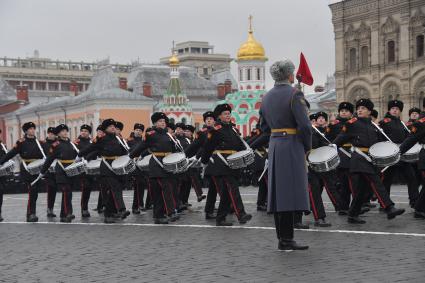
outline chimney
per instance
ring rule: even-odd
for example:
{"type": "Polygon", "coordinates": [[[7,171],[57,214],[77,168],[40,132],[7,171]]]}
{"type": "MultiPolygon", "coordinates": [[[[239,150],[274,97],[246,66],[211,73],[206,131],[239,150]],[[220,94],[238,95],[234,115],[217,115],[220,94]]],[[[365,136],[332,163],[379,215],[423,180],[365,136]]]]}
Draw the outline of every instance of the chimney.
{"type": "Polygon", "coordinates": [[[147,82],[144,82],[143,85],[143,95],[147,97],[152,97],[152,87],[151,83],[147,82]]]}
{"type": "Polygon", "coordinates": [[[220,99],[224,99],[226,95],[225,89],[225,85],[223,83],[219,83],[217,86],[217,97],[220,99]]]}
{"type": "Polygon", "coordinates": [[[127,90],[127,78],[119,78],[119,88],[125,90],[127,90]]]}
{"type": "Polygon", "coordinates": [[[71,80],[70,83],[70,91],[74,93],[75,96],[79,95],[78,94],[78,86],[76,81],[75,80],[71,80]]]}
{"type": "Polygon", "coordinates": [[[225,89],[225,94],[231,93],[232,91],[232,83],[230,79],[226,79],[224,83],[225,89]]]}
{"type": "Polygon", "coordinates": [[[29,102],[28,91],[28,86],[26,85],[19,85],[16,87],[17,99],[17,100],[24,103],[28,103],[29,102]]]}

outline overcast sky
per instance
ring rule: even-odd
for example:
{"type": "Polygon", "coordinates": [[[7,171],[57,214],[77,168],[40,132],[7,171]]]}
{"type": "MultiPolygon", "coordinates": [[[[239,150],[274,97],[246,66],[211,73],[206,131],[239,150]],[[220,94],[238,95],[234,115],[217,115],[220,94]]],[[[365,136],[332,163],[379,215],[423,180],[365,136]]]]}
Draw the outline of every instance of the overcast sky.
{"type": "MultiPolygon", "coordinates": [[[[38,49],[41,57],[64,60],[76,60],[95,61],[109,56],[111,63],[128,63],[139,58],[143,62],[158,62],[160,57],[169,55],[173,40],[180,42],[190,40],[208,41],[215,46],[215,53],[229,53],[234,59],[239,46],[247,39],[248,15],[253,14],[254,37],[263,44],[268,58],[267,67],[273,62],[288,57],[298,66],[300,51],[304,52],[314,77],[316,84],[323,84],[327,75],[334,73],[334,38],[330,11],[328,4],[336,1],[324,0],[192,0],[54,0],[0,0],[0,57],[21,57],[31,56],[34,49],[38,49]]],[[[267,77],[267,86],[272,87],[271,77],[267,77]]],[[[232,63],[233,72],[236,65],[232,63]]]]}

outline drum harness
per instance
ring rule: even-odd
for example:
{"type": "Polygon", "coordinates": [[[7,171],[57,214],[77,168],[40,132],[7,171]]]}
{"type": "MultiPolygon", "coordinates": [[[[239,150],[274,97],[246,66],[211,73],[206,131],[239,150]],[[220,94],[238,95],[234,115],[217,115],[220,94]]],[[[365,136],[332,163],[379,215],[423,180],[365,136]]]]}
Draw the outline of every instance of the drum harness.
{"type": "MultiPolygon", "coordinates": [[[[121,138],[116,135],[117,136],[115,136],[118,141],[123,147],[127,152],[127,153],[129,152],[129,148],[127,144],[121,140],[121,138]]],[[[105,157],[102,156],[102,161],[111,172],[115,174],[115,173],[111,165],[106,161],[105,157]]]]}
{"type": "MultiPolygon", "coordinates": [[[[61,160],[56,159],[57,162],[64,171],[65,171],[65,167],[63,166],[62,162],[67,163],[68,163],[68,161],[67,159],[66,162],[65,162],[61,160]]],[[[79,151],[79,150],[74,143],[70,141],[70,142],[74,149],[77,153],[78,155],[79,151]]],[[[72,160],[69,160],[70,164],[71,163],[74,163],[75,161],[70,162],[72,160]]]]}
{"type": "MultiPolygon", "coordinates": [[[[46,156],[43,149],[42,148],[37,138],[35,138],[36,143],[41,152],[42,156],[43,156],[43,160],[47,159],[46,158],[46,156]]],[[[21,157],[22,164],[25,170],[29,173],[27,165],[24,159],[21,157]]]]}

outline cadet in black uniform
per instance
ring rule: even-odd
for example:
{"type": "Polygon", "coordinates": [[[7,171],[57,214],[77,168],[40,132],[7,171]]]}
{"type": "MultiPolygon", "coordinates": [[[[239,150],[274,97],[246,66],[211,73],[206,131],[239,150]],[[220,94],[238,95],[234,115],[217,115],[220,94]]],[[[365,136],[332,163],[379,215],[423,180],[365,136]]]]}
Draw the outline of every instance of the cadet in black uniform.
{"type": "MultiPolygon", "coordinates": [[[[337,173],[339,184],[339,192],[341,201],[340,206],[339,215],[347,215],[350,203],[350,197],[353,193],[353,189],[351,185],[351,179],[349,170],[350,166],[350,157],[338,150],[338,152],[340,159],[340,163],[337,169],[337,173]]],[[[354,105],[348,102],[341,102],[338,107],[338,115],[335,120],[331,122],[326,131],[326,135],[329,140],[334,140],[341,131],[346,122],[351,119],[354,111],[354,105]]],[[[347,143],[342,146],[344,150],[348,153],[350,153],[351,147],[351,143],[347,143]]]]}
{"type": "MultiPolygon", "coordinates": [[[[85,174],[80,174],[81,200],[81,214],[83,218],[87,218],[91,216],[88,209],[88,205],[92,188],[94,187],[97,180],[94,176],[89,175],[85,174]]],[[[92,132],[92,127],[86,124],[80,125],[80,133],[78,137],[74,142],[78,149],[82,150],[90,145],[92,141],[90,136],[92,132]]],[[[84,156],[87,161],[97,158],[96,154],[91,154],[91,157],[84,156]]]]}
{"type": "MultiPolygon", "coordinates": [[[[422,118],[413,123],[411,127],[411,133],[405,141],[401,144],[400,149],[400,153],[403,154],[409,150],[412,146],[418,142],[421,144],[425,144],[425,118],[422,118]]],[[[418,199],[416,201],[414,209],[415,209],[414,217],[416,218],[425,219],[425,158],[425,149],[422,148],[419,155],[418,168],[421,173],[422,188],[419,195],[418,199]]]]}
{"type": "Polygon", "coordinates": [[[115,121],[112,119],[107,119],[102,122],[102,127],[105,132],[105,136],[95,139],[92,144],[80,151],[78,155],[80,158],[92,152],[97,152],[102,158],[100,169],[101,179],[106,192],[106,195],[104,200],[105,206],[104,217],[105,215],[105,223],[114,223],[115,221],[114,216],[124,219],[131,213],[126,209],[122,194],[122,190],[125,185],[125,179],[123,176],[115,174],[111,169],[112,162],[119,157],[128,154],[127,150],[118,139],[118,137],[115,132],[115,121]],[[116,211],[118,215],[114,215],[116,211]]]}
{"type": "Polygon", "coordinates": [[[151,120],[154,125],[151,131],[147,132],[144,144],[140,143],[130,152],[130,157],[135,158],[148,148],[152,155],[149,164],[149,181],[153,205],[153,215],[155,224],[168,224],[168,221],[174,221],[179,218],[174,214],[176,207],[172,197],[172,189],[174,175],[164,170],[162,166],[162,160],[165,156],[178,151],[177,145],[173,140],[168,133],[167,122],[168,118],[163,112],[156,112],[151,116],[151,120]]]}
{"type": "Polygon", "coordinates": [[[367,155],[370,147],[376,143],[383,140],[382,134],[379,131],[372,123],[371,118],[371,114],[374,104],[368,99],[361,99],[356,102],[357,118],[353,118],[346,123],[342,129],[341,133],[337,137],[334,142],[338,146],[342,146],[350,141],[355,149],[352,153],[350,163],[350,172],[352,175],[352,184],[356,192],[348,213],[348,223],[364,224],[366,222],[358,217],[368,191],[368,187],[360,185],[360,180],[363,179],[370,183],[371,187],[378,199],[380,204],[385,210],[388,219],[392,219],[406,211],[403,209],[396,209],[379,176],[378,168],[368,161],[370,157],[367,155]]]}
{"type": "MultiPolygon", "coordinates": [[[[178,175],[179,182],[178,189],[176,193],[175,198],[178,204],[178,207],[185,209],[189,206],[188,199],[190,194],[191,184],[190,176],[188,171],[185,172],[178,175]]],[[[177,141],[183,150],[187,148],[190,144],[190,141],[186,137],[184,131],[187,126],[183,123],[176,123],[175,128],[174,135],[177,141]]]]}
{"type": "MultiPolygon", "coordinates": [[[[388,111],[383,120],[381,120],[379,124],[391,141],[397,144],[401,144],[407,137],[409,133],[406,125],[400,119],[401,112],[403,111],[403,102],[399,100],[392,100],[388,102],[388,111]]],[[[389,195],[394,175],[398,172],[403,176],[407,183],[410,206],[413,208],[418,197],[419,196],[418,185],[414,170],[410,163],[399,161],[397,164],[390,167],[383,173],[383,183],[389,195]]]]}
{"type": "MultiPolygon", "coordinates": [[[[215,116],[212,111],[208,111],[203,114],[203,119],[205,124],[203,125],[202,129],[197,132],[197,137],[191,145],[185,150],[186,156],[190,158],[196,155],[196,160],[201,158],[208,135],[213,128],[215,123],[215,116]]],[[[205,207],[204,211],[205,211],[206,216],[205,216],[207,220],[216,218],[214,211],[217,195],[221,193],[216,185],[217,183],[214,176],[211,176],[210,172],[210,168],[211,167],[207,166],[203,173],[203,177],[208,185],[208,190],[205,207]]],[[[212,161],[210,159],[209,163],[212,161]]]]}
{"type": "MultiPolygon", "coordinates": [[[[44,180],[45,178],[47,189],[46,187],[47,197],[47,217],[49,218],[56,217],[56,214],[54,212],[54,205],[56,197],[57,190],[57,186],[56,181],[55,174],[49,171],[45,173],[44,180]]],[[[47,136],[45,141],[42,146],[46,156],[50,156],[50,149],[52,145],[56,140],[55,129],[54,127],[49,127],[47,130],[47,136]]]]}
{"type": "Polygon", "coordinates": [[[15,155],[19,154],[21,158],[20,172],[20,176],[22,180],[26,185],[28,189],[28,201],[26,218],[27,222],[37,222],[38,218],[36,215],[36,203],[38,196],[38,192],[41,188],[41,182],[38,182],[31,186],[31,182],[32,182],[39,176],[35,175],[31,175],[24,167],[33,161],[44,158],[44,153],[40,143],[37,139],[35,135],[36,125],[32,122],[27,122],[23,124],[22,129],[25,134],[24,137],[18,140],[15,145],[14,148],[1,158],[0,159],[0,165],[14,157],[15,155]]]}
{"type": "MultiPolygon", "coordinates": [[[[3,195],[5,189],[6,177],[2,176],[4,177],[0,177],[0,222],[2,222],[4,220],[2,216],[2,213],[3,195]]],[[[1,145],[0,152],[0,158],[7,154],[7,149],[6,147],[0,139],[0,147],[1,145]]],[[[1,133],[1,128],[0,130],[0,135],[1,133]]]]}
{"type": "Polygon", "coordinates": [[[70,177],[66,175],[65,168],[74,163],[78,153],[77,154],[76,146],[72,144],[68,136],[69,129],[67,125],[61,124],[55,128],[55,133],[58,137],[56,141],[51,145],[50,152],[41,170],[41,175],[45,174],[55,159],[57,160],[55,167],[55,175],[57,186],[62,192],[62,197],[60,217],[60,222],[71,222],[73,218],[72,195],[72,190],[78,190],[80,186],[80,180],[79,176],[70,177]]]}
{"type": "MultiPolygon", "coordinates": [[[[99,214],[103,213],[105,208],[105,204],[104,199],[105,201],[106,190],[101,179],[101,176],[96,176],[96,182],[95,184],[99,192],[98,196],[98,200],[96,208],[94,210],[98,212],[99,214]]],[[[102,127],[102,125],[98,125],[97,129],[96,130],[96,136],[92,141],[92,142],[104,136],[105,134],[104,130],[102,127]]],[[[99,157],[97,152],[93,153],[98,157],[99,157]]]]}
{"type": "MultiPolygon", "coordinates": [[[[415,107],[414,107],[410,109],[409,110],[409,119],[406,125],[410,131],[413,125],[420,117],[421,110],[419,108],[415,107]]],[[[418,162],[414,162],[416,163],[411,163],[412,167],[413,167],[418,185],[422,185],[422,181],[421,170],[418,169],[418,162]]]]}
{"type": "MultiPolygon", "coordinates": [[[[131,174],[132,180],[132,186],[134,191],[133,198],[132,210],[133,214],[139,214],[145,210],[144,205],[144,194],[147,189],[148,184],[147,179],[148,177],[145,172],[141,172],[137,167],[136,170],[131,174]]],[[[139,143],[143,143],[143,137],[142,137],[144,130],[144,125],[139,123],[135,123],[133,128],[133,132],[127,142],[129,146],[131,152],[139,143]]],[[[146,200],[146,205],[149,205],[149,199],[150,197],[148,192],[146,200]]]]}
{"type": "Polygon", "coordinates": [[[226,222],[226,217],[230,209],[230,204],[232,204],[234,209],[235,214],[242,225],[246,223],[253,217],[246,213],[244,207],[240,194],[238,184],[238,177],[239,171],[230,168],[221,158],[225,158],[229,155],[246,149],[240,138],[239,134],[231,122],[231,108],[229,104],[221,104],[216,106],[214,113],[218,120],[212,130],[209,134],[202,157],[201,161],[204,167],[208,165],[211,170],[210,174],[216,177],[217,185],[221,191],[221,197],[216,219],[217,226],[231,226],[232,222],[226,222]],[[209,163],[211,157],[213,157],[214,163],[209,163]]]}

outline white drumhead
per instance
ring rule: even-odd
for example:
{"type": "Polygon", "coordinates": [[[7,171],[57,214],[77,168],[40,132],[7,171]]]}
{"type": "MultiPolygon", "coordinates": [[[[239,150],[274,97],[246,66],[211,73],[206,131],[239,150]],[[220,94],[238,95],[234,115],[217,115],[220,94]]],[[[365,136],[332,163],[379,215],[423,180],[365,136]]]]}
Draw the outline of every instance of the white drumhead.
{"type": "Polygon", "coordinates": [[[28,168],[34,168],[39,167],[43,165],[45,160],[43,159],[39,159],[37,160],[36,160],[27,165],[28,168]]]}
{"type": "Polygon", "coordinates": [[[227,159],[231,160],[233,159],[237,159],[245,156],[250,154],[250,150],[242,150],[228,156],[227,159]]]}
{"type": "Polygon", "coordinates": [[[324,146],[312,150],[308,156],[308,161],[312,163],[318,163],[325,162],[333,158],[338,155],[337,149],[329,146],[324,146]]]}
{"type": "Polygon", "coordinates": [[[163,163],[172,164],[176,163],[186,158],[185,154],[183,153],[173,153],[163,158],[163,163]]]}
{"type": "Polygon", "coordinates": [[[393,156],[399,153],[399,147],[395,144],[391,142],[387,141],[388,142],[379,142],[370,147],[369,152],[371,156],[376,157],[386,157],[393,156]]]}
{"type": "Polygon", "coordinates": [[[87,163],[87,167],[90,168],[96,168],[100,167],[101,161],[102,160],[99,160],[95,159],[97,160],[92,160],[87,163]]]}
{"type": "Polygon", "coordinates": [[[112,162],[112,168],[121,168],[128,164],[129,160],[130,162],[130,157],[128,155],[124,155],[119,157],[112,162]]]}
{"type": "Polygon", "coordinates": [[[152,157],[151,153],[150,155],[148,155],[144,157],[138,162],[139,165],[144,166],[148,166],[151,158],[152,157]]]}
{"type": "Polygon", "coordinates": [[[416,143],[413,147],[408,150],[405,154],[416,154],[420,152],[422,148],[422,146],[418,143],[416,143]]]}

